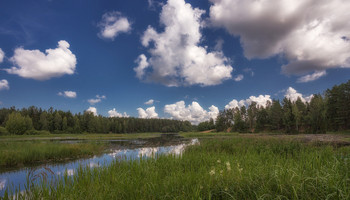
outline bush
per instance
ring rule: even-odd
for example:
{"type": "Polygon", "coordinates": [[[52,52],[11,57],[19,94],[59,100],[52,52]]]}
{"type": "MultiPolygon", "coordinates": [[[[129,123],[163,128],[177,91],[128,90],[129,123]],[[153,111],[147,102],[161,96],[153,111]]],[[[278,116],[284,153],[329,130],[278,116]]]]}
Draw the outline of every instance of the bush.
{"type": "Polygon", "coordinates": [[[14,112],[10,114],[5,126],[9,133],[19,135],[23,135],[27,130],[31,130],[33,128],[32,119],[27,116],[28,117],[24,117],[19,113],[14,112]]]}
{"type": "Polygon", "coordinates": [[[5,127],[1,127],[0,125],[0,135],[5,135],[9,134],[9,133],[5,127]]]}

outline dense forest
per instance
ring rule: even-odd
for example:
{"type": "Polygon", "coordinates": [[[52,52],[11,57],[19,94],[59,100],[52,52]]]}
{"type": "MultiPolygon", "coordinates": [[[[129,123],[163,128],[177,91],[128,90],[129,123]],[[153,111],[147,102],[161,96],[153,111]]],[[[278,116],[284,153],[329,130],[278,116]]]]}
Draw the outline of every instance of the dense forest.
{"type": "MultiPolygon", "coordinates": [[[[219,131],[248,132],[270,132],[293,133],[324,133],[327,131],[341,131],[350,129],[350,80],[325,91],[323,95],[319,94],[314,95],[310,102],[304,102],[299,97],[295,102],[285,97],[281,102],[278,100],[273,100],[264,106],[259,106],[254,101],[247,107],[243,106],[221,111],[215,121],[213,119],[199,124],[196,129],[202,131],[215,129],[219,131]]],[[[147,119],[120,117],[112,117],[94,116],[92,112],[87,112],[75,114],[74,113],[51,109],[45,110],[33,106],[19,110],[14,107],[0,109],[0,134],[37,134],[60,133],[127,133],[150,132],[168,132],[191,131],[193,127],[190,122],[184,121],[165,119],[147,119]]]]}
{"type": "Polygon", "coordinates": [[[304,102],[299,98],[294,102],[285,97],[282,101],[276,100],[269,102],[264,106],[259,106],[254,102],[250,104],[247,108],[244,106],[221,111],[220,112],[215,122],[212,120],[198,124],[198,130],[202,131],[216,128],[215,129],[219,131],[250,132],[273,132],[296,133],[326,133],[326,131],[335,131],[350,130],[350,80],[349,82],[334,86],[332,89],[327,89],[323,95],[319,94],[314,95],[310,102],[304,102]]]}
{"type": "Polygon", "coordinates": [[[73,114],[69,111],[67,112],[51,109],[46,110],[32,106],[30,107],[17,110],[13,107],[0,109],[0,134],[28,134],[32,135],[53,133],[57,134],[62,133],[126,133],[151,132],[171,132],[188,131],[192,130],[192,126],[190,122],[184,121],[165,119],[149,119],[118,117],[112,117],[94,116],[92,112],[88,112],[73,114]]]}

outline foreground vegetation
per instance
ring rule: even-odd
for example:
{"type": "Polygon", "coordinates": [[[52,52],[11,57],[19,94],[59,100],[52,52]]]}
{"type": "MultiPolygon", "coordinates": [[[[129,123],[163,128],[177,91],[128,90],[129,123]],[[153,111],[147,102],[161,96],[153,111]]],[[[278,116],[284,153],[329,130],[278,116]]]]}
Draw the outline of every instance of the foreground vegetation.
{"type": "Polygon", "coordinates": [[[18,167],[26,165],[45,163],[52,161],[63,161],[69,159],[74,159],[82,157],[89,156],[99,153],[103,151],[105,147],[101,144],[93,143],[86,143],[66,144],[51,142],[35,141],[37,142],[29,141],[0,141],[0,168],[4,169],[10,167],[18,167]]]}
{"type": "Polygon", "coordinates": [[[133,161],[116,161],[111,165],[98,168],[81,167],[73,177],[64,177],[59,179],[55,188],[52,184],[32,185],[24,192],[16,194],[18,198],[24,198],[23,195],[30,199],[350,199],[350,147],[337,148],[315,144],[305,144],[295,141],[271,139],[262,139],[233,137],[233,138],[202,140],[200,145],[189,147],[181,157],[171,155],[159,157],[155,159],[144,159],[133,161]]]}

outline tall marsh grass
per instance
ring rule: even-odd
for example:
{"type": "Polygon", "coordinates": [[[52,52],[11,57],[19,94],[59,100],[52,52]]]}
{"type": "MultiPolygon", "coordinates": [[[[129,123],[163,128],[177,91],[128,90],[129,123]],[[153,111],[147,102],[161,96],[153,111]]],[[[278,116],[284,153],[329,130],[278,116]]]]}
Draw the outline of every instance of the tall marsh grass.
{"type": "Polygon", "coordinates": [[[78,157],[92,155],[95,153],[101,152],[103,150],[103,146],[98,144],[86,143],[66,144],[50,142],[35,141],[10,141],[8,142],[0,142],[0,168],[13,167],[44,162],[53,161],[58,161],[66,159],[73,159],[78,157]]]}
{"type": "Polygon", "coordinates": [[[271,139],[232,138],[230,139],[216,139],[201,141],[201,145],[188,147],[181,157],[170,155],[163,155],[153,159],[142,159],[134,161],[123,161],[117,160],[111,165],[98,168],[81,167],[72,177],[65,176],[59,179],[56,186],[42,184],[31,188],[26,198],[33,199],[350,199],[350,147],[334,148],[330,146],[303,144],[299,142],[271,139]]]}

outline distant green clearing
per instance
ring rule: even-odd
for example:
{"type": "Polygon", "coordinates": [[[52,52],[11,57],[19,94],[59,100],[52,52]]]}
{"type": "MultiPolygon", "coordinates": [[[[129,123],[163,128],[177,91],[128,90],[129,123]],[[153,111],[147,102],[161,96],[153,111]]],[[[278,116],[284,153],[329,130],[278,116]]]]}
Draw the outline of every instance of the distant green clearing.
{"type": "Polygon", "coordinates": [[[29,199],[350,199],[350,146],[335,148],[331,146],[307,144],[296,141],[267,138],[249,138],[235,137],[229,138],[225,137],[200,140],[202,145],[190,146],[181,157],[168,155],[160,156],[156,159],[146,159],[134,161],[116,161],[111,165],[98,168],[80,168],[72,178],[64,177],[58,181],[57,187],[47,184],[33,186],[23,193],[29,199]]]}

